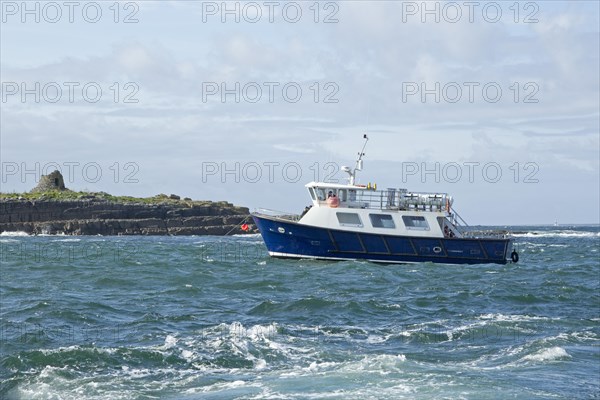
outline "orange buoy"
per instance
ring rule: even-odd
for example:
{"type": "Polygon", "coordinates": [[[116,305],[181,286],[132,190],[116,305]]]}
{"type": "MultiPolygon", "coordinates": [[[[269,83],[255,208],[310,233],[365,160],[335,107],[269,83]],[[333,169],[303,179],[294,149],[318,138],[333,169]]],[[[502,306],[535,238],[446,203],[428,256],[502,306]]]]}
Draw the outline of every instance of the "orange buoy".
{"type": "Polygon", "coordinates": [[[248,231],[249,230],[249,226],[245,223],[241,225],[241,229],[244,231],[248,231]]]}

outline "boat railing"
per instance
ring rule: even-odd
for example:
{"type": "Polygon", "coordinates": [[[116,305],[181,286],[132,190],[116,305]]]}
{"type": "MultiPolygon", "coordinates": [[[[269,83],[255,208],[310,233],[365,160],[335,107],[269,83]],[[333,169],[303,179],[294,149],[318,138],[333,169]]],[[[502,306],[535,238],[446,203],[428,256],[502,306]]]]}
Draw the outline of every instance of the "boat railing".
{"type": "Polygon", "coordinates": [[[452,209],[452,219],[454,224],[460,227],[464,228],[468,228],[470,226],[469,225],[460,215],[455,209],[452,209]]]}
{"type": "Polygon", "coordinates": [[[302,217],[299,215],[288,212],[270,209],[260,208],[258,208],[255,213],[258,214],[269,216],[281,219],[292,221],[297,221],[302,217]]]}
{"type": "Polygon", "coordinates": [[[386,190],[362,190],[354,192],[350,190],[348,194],[344,193],[340,198],[342,207],[370,209],[385,210],[408,211],[439,211],[437,212],[449,211],[452,201],[451,197],[445,193],[409,192],[405,189],[388,189],[386,190]]]}

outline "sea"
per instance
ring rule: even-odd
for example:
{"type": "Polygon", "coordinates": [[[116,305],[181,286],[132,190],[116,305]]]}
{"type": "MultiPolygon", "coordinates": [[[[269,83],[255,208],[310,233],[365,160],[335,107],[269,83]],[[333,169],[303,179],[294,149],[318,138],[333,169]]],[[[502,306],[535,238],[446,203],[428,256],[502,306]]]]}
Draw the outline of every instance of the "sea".
{"type": "Polygon", "coordinates": [[[429,263],[394,265],[347,261],[284,260],[269,258],[260,235],[164,237],[120,236],[28,236],[20,233],[0,236],[0,399],[490,399],[600,399],[600,227],[590,226],[527,226],[501,227],[512,232],[520,259],[516,264],[449,265],[429,263]]]}

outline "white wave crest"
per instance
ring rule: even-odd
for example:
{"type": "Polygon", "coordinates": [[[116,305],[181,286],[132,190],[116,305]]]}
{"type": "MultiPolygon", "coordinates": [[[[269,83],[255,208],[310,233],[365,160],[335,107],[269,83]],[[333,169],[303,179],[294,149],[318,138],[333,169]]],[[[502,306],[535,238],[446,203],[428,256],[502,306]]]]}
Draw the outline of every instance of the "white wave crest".
{"type": "Polygon", "coordinates": [[[0,233],[0,236],[17,237],[30,236],[29,234],[23,231],[16,231],[12,232],[4,231],[0,233]]]}
{"type": "Polygon", "coordinates": [[[513,322],[523,322],[545,320],[550,320],[553,318],[544,317],[540,316],[518,315],[520,314],[507,315],[499,313],[491,313],[487,314],[479,315],[478,319],[485,320],[489,320],[499,322],[504,322],[508,321],[513,322]]]}
{"type": "Polygon", "coordinates": [[[566,350],[561,347],[556,346],[551,348],[545,349],[537,353],[525,356],[523,360],[539,362],[550,361],[558,360],[571,357],[566,351],[566,350]]]}
{"type": "Polygon", "coordinates": [[[589,237],[600,237],[600,232],[591,232],[569,231],[549,231],[531,231],[533,232],[519,233],[515,233],[510,236],[517,237],[536,238],[559,237],[567,238],[570,237],[580,238],[589,237]]]}

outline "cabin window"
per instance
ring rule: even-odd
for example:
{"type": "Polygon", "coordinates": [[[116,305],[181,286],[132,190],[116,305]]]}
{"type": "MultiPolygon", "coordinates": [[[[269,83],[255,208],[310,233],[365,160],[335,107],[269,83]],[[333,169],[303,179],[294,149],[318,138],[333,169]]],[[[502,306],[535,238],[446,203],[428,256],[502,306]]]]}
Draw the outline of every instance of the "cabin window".
{"type": "Polygon", "coordinates": [[[369,214],[369,217],[371,221],[372,226],[376,228],[387,228],[394,229],[395,225],[393,219],[391,215],[383,214],[369,214]]]}
{"type": "Polygon", "coordinates": [[[343,226],[362,227],[363,225],[358,214],[354,213],[337,212],[336,214],[339,223],[342,227],[343,226]]]}
{"type": "Polygon", "coordinates": [[[317,188],[317,194],[318,200],[323,201],[325,201],[327,197],[326,194],[327,194],[326,189],[322,188],[317,188]]]}
{"type": "Polygon", "coordinates": [[[315,188],[309,188],[309,191],[312,199],[315,200],[317,199],[316,196],[314,189],[315,188]]]}
{"type": "Polygon", "coordinates": [[[412,230],[428,230],[430,229],[425,217],[421,216],[402,216],[403,221],[407,229],[412,230]]]}
{"type": "Polygon", "coordinates": [[[344,202],[347,201],[347,191],[344,189],[340,189],[339,188],[338,193],[339,200],[344,202]]]}
{"type": "Polygon", "coordinates": [[[355,189],[351,189],[347,192],[349,192],[349,201],[351,202],[355,202],[356,200],[356,191],[355,189]]]}

